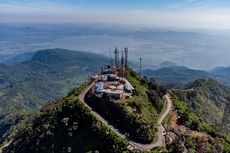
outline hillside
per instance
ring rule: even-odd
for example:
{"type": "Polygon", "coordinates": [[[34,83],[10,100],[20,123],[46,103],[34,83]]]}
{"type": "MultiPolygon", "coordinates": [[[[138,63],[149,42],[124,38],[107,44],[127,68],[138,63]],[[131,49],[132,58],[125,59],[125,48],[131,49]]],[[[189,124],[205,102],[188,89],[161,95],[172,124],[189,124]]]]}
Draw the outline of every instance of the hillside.
{"type": "Polygon", "coordinates": [[[83,87],[73,90],[72,94],[54,103],[47,105],[40,111],[30,117],[19,126],[17,128],[17,133],[12,143],[7,149],[2,152],[7,153],[26,153],[30,152],[37,153],[48,153],[53,152],[58,153],[77,152],[81,153],[90,152],[100,152],[104,153],[121,152],[127,151],[127,142],[119,137],[110,129],[102,122],[96,118],[88,108],[82,103],[76,99],[76,95],[77,96],[84,86],[83,87]]]}
{"type": "MultiPolygon", "coordinates": [[[[85,105],[78,100],[78,95],[90,82],[82,86],[71,91],[67,97],[46,106],[39,112],[23,121],[22,123],[15,127],[8,138],[13,140],[6,152],[17,152],[21,153],[26,152],[48,152],[52,151],[59,152],[68,152],[69,149],[73,152],[84,152],[92,150],[93,151],[97,150],[101,152],[119,152],[127,150],[127,141],[122,140],[111,131],[95,117],[85,105]]],[[[86,95],[86,101],[91,105],[93,110],[99,112],[107,121],[126,134],[132,140],[144,143],[150,143],[154,141],[156,137],[156,131],[158,112],[162,111],[164,106],[162,98],[166,91],[146,78],[142,78],[130,69],[129,68],[128,79],[136,87],[136,93],[130,98],[126,100],[117,100],[109,98],[104,98],[100,99],[95,97],[88,98],[92,96],[86,95]]]]}
{"type": "Polygon", "coordinates": [[[172,98],[173,102],[174,108],[168,117],[165,121],[165,125],[169,131],[167,135],[166,142],[166,147],[169,152],[184,153],[184,152],[207,153],[230,153],[230,140],[228,135],[221,133],[223,129],[216,128],[209,124],[191,108],[188,104],[181,100],[176,96],[174,94],[172,98]]]}
{"type": "Polygon", "coordinates": [[[143,70],[143,75],[147,76],[154,79],[156,82],[157,83],[167,88],[172,88],[182,86],[188,83],[189,82],[194,81],[198,79],[202,78],[206,76],[211,76],[208,72],[197,70],[190,69],[184,66],[169,66],[171,67],[167,67],[161,68],[157,70],[153,70],[149,69],[143,70]]]}
{"type": "Polygon", "coordinates": [[[36,110],[42,106],[46,103],[62,97],[68,93],[71,89],[80,85],[84,81],[92,74],[99,71],[101,67],[107,59],[100,55],[90,53],[78,52],[60,49],[49,49],[36,52],[33,57],[28,60],[18,64],[10,65],[0,64],[0,141],[5,132],[11,127],[11,124],[15,124],[15,118],[16,120],[20,119],[21,114],[27,114],[28,112],[36,110]]]}
{"type": "MultiPolygon", "coordinates": [[[[183,101],[187,103],[189,107],[190,108],[199,116],[203,118],[207,122],[212,125],[215,125],[216,128],[221,128],[222,121],[224,113],[225,112],[230,108],[228,108],[230,103],[230,101],[226,98],[230,96],[230,89],[209,78],[203,78],[205,79],[200,79],[190,83],[180,88],[171,91],[174,93],[183,101]]],[[[224,132],[230,133],[229,129],[224,132]]],[[[230,121],[230,119],[227,120],[230,121]]]]}
{"type": "Polygon", "coordinates": [[[117,100],[106,97],[101,97],[92,91],[87,94],[86,99],[87,103],[103,116],[110,122],[112,123],[124,133],[128,135],[130,139],[139,142],[148,144],[153,142],[156,137],[156,124],[158,116],[162,110],[164,108],[165,104],[162,97],[166,94],[166,90],[146,78],[141,78],[137,73],[130,69],[129,69],[127,78],[130,82],[135,88],[135,92],[130,98],[126,99],[121,99],[117,100]]]}
{"type": "Polygon", "coordinates": [[[15,64],[23,62],[28,60],[35,54],[33,53],[24,53],[22,54],[16,54],[4,55],[0,55],[0,63],[9,64],[15,64]]]}
{"type": "MultiPolygon", "coordinates": [[[[166,91],[147,78],[142,78],[130,69],[129,71],[128,80],[136,87],[137,91],[135,95],[129,99],[123,100],[116,100],[109,98],[102,97],[102,99],[92,95],[90,90],[85,100],[92,108],[91,110],[83,104],[83,101],[79,101],[78,97],[83,90],[91,84],[91,82],[84,84],[79,88],[72,90],[67,97],[61,99],[56,102],[48,104],[38,112],[31,116],[29,116],[11,131],[8,140],[14,140],[8,147],[4,149],[3,153],[23,153],[32,152],[37,153],[64,152],[112,152],[116,153],[125,152],[129,152],[128,148],[128,140],[132,139],[136,137],[135,141],[144,142],[150,142],[155,140],[154,128],[156,125],[157,112],[165,109],[161,99],[166,91]],[[117,129],[124,132],[130,139],[120,138],[107,124],[113,125],[117,129]],[[103,120],[92,112],[97,112],[101,114],[106,121],[103,120]]],[[[155,148],[148,152],[163,152],[167,153],[176,152],[181,153],[186,149],[190,152],[199,152],[199,151],[220,153],[219,152],[229,153],[230,149],[230,142],[228,137],[221,135],[200,116],[195,113],[187,103],[185,103],[172,94],[174,108],[170,114],[165,120],[164,126],[168,128],[169,132],[166,137],[166,146],[163,148],[155,148]],[[174,120],[173,113],[177,112],[176,123],[169,121],[174,120]],[[177,125],[172,125],[172,123],[177,125]]],[[[212,81],[207,78],[207,82],[198,81],[185,87],[190,88],[196,88],[212,81]]]]}

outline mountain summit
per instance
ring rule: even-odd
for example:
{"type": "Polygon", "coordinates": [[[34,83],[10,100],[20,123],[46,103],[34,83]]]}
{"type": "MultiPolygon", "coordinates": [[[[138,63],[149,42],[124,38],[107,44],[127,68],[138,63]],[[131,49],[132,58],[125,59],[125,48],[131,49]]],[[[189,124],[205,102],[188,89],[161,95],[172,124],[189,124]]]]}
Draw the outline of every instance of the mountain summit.
{"type": "Polygon", "coordinates": [[[97,54],[73,51],[61,49],[48,49],[46,50],[37,51],[31,58],[26,61],[17,64],[11,65],[0,64],[0,141],[5,132],[20,119],[22,114],[27,114],[27,113],[38,109],[43,106],[47,102],[55,100],[64,96],[72,89],[77,86],[78,86],[88,78],[92,74],[98,72],[107,60],[105,57],[97,54]]]}

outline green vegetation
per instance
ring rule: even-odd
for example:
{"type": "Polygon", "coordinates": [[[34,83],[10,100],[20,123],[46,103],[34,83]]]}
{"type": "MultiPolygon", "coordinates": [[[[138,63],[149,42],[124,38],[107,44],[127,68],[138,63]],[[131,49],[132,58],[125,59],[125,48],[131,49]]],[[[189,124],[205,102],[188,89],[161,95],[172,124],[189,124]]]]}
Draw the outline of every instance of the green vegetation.
{"type": "Polygon", "coordinates": [[[167,148],[170,153],[174,152],[178,152],[181,153],[184,151],[184,147],[182,146],[182,142],[184,145],[189,153],[197,153],[201,152],[208,153],[229,153],[230,149],[229,151],[230,142],[226,142],[226,140],[222,138],[215,138],[208,136],[207,138],[201,137],[194,137],[190,135],[181,135],[178,139],[171,144],[167,145],[167,148]]]}
{"type": "Polygon", "coordinates": [[[80,85],[84,81],[86,80],[88,76],[99,71],[101,66],[103,66],[105,61],[108,61],[105,57],[96,54],[72,51],[59,49],[50,49],[36,52],[32,58],[27,61],[13,65],[8,65],[0,64],[0,143],[4,135],[10,128],[11,126],[16,124],[23,116],[42,107],[46,103],[60,98],[64,96],[72,89],[80,85]]]}
{"type": "Polygon", "coordinates": [[[192,110],[188,108],[186,104],[182,102],[176,97],[174,97],[173,100],[173,104],[177,112],[180,117],[178,120],[178,124],[180,124],[190,128],[191,129],[196,131],[209,132],[209,133],[214,132],[213,128],[206,123],[205,122],[202,118],[198,117],[192,110]]]}
{"type": "Polygon", "coordinates": [[[149,143],[153,141],[156,136],[156,124],[158,116],[158,113],[161,108],[160,103],[164,103],[163,102],[162,98],[166,91],[163,88],[156,85],[150,80],[146,78],[142,78],[136,73],[132,70],[128,68],[128,79],[134,87],[135,87],[136,91],[132,97],[128,99],[124,100],[116,100],[111,98],[103,97],[96,95],[92,92],[88,94],[86,100],[88,104],[89,104],[101,114],[108,120],[114,124],[131,138],[137,141],[144,143],[149,143]]]}
{"type": "Polygon", "coordinates": [[[95,117],[87,107],[77,99],[77,96],[82,90],[85,86],[81,86],[80,88],[77,88],[71,91],[68,96],[56,102],[51,104],[47,104],[43,109],[29,118],[18,126],[14,131],[18,131],[10,136],[14,138],[14,140],[5,152],[8,153],[26,153],[30,152],[37,153],[48,153],[52,152],[59,153],[76,152],[83,153],[88,152],[113,153],[128,152],[127,147],[128,143],[124,140],[118,136],[109,128],[103,123],[95,117]]]}
{"type": "Polygon", "coordinates": [[[179,118],[177,121],[177,123],[189,128],[194,131],[197,131],[202,132],[207,134],[207,136],[201,137],[195,137],[192,135],[180,135],[178,139],[171,144],[170,143],[167,147],[170,152],[174,152],[179,150],[183,150],[183,148],[181,145],[182,142],[188,150],[190,152],[201,152],[199,151],[206,152],[214,152],[218,153],[221,152],[228,153],[230,150],[230,142],[227,137],[219,134],[220,133],[216,128],[211,126],[207,123],[200,117],[197,116],[187,105],[187,104],[179,100],[178,97],[174,96],[173,99],[173,103],[176,110],[179,116],[179,118]]]}
{"type": "MultiPolygon", "coordinates": [[[[228,98],[230,95],[230,89],[209,78],[203,78],[205,79],[200,79],[185,86],[178,89],[172,90],[172,91],[179,99],[180,100],[186,103],[190,110],[191,110],[198,116],[203,119],[208,123],[213,126],[224,134],[229,134],[230,132],[230,126],[222,128],[222,126],[224,122],[229,123],[230,123],[230,122],[229,113],[228,107],[230,104],[230,100],[229,102],[228,98]],[[224,114],[225,111],[225,116],[224,114]]],[[[194,116],[190,114],[188,114],[189,118],[194,118],[194,116]]],[[[201,126],[203,125],[198,125],[201,126]]]]}

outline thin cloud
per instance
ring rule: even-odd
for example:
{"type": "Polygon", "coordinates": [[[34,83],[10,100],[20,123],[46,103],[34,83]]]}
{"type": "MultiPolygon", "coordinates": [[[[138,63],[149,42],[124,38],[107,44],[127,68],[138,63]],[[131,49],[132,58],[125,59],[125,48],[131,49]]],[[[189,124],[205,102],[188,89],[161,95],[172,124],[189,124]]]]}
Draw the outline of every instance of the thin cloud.
{"type": "MultiPolygon", "coordinates": [[[[220,29],[227,29],[230,25],[230,9],[226,8],[213,8],[209,6],[196,6],[191,9],[186,9],[174,11],[162,11],[150,9],[148,10],[129,9],[125,10],[99,9],[82,9],[75,6],[74,7],[70,6],[53,3],[49,2],[50,3],[36,3],[23,5],[14,3],[0,3],[0,22],[28,22],[61,23],[66,23],[64,22],[73,23],[77,22],[92,23],[106,23],[126,25],[130,25],[146,27],[151,27],[155,26],[159,27],[192,28],[220,29]]],[[[197,0],[187,0],[186,3],[195,3],[197,0]]]]}
{"type": "Polygon", "coordinates": [[[175,3],[173,3],[168,6],[168,9],[171,10],[182,9],[195,8],[199,6],[200,7],[206,6],[206,3],[205,5],[200,3],[202,2],[199,0],[185,0],[175,3]]]}

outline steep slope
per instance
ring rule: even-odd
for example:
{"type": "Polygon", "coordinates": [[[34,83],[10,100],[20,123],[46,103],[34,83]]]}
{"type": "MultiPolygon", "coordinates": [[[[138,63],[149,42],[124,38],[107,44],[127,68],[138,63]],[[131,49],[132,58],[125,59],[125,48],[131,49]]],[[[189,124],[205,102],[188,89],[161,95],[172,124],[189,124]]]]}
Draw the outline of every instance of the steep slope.
{"type": "Polygon", "coordinates": [[[166,136],[166,143],[168,144],[166,147],[169,152],[173,152],[182,153],[186,152],[207,153],[230,153],[230,140],[228,135],[221,133],[223,129],[219,128],[215,128],[209,124],[200,116],[196,114],[187,103],[184,102],[174,95],[173,95],[172,99],[173,101],[174,109],[166,120],[167,128],[169,132],[166,136]]]}
{"type": "Polygon", "coordinates": [[[197,70],[190,69],[184,66],[170,66],[172,67],[167,67],[161,68],[157,70],[153,70],[149,69],[143,70],[143,75],[145,75],[149,77],[151,77],[159,84],[165,87],[170,88],[182,86],[192,81],[194,81],[197,79],[203,78],[203,77],[207,76],[211,76],[208,72],[197,70]]]}
{"type": "Polygon", "coordinates": [[[47,102],[57,99],[64,96],[69,90],[80,85],[84,81],[93,73],[99,71],[100,67],[104,65],[104,61],[107,61],[105,57],[96,54],[72,51],[60,49],[49,49],[36,52],[32,58],[27,61],[13,65],[8,65],[0,64],[0,141],[5,132],[10,128],[11,124],[15,124],[15,120],[15,116],[19,116],[16,119],[20,118],[21,114],[26,114],[26,113],[37,109],[47,102]]]}
{"type": "Polygon", "coordinates": [[[76,98],[81,91],[80,87],[79,89],[72,90],[74,91],[66,97],[52,104],[48,105],[39,112],[35,114],[29,118],[17,128],[18,131],[13,141],[8,148],[7,148],[2,152],[7,153],[26,153],[30,152],[37,153],[48,153],[53,152],[58,153],[77,152],[81,153],[88,152],[103,152],[105,153],[116,152],[114,153],[127,151],[127,142],[119,137],[110,129],[102,122],[96,118],[92,112],[82,103],[76,98]]]}
{"type": "Polygon", "coordinates": [[[190,108],[199,116],[203,118],[207,122],[212,125],[215,125],[218,129],[221,123],[222,125],[222,120],[224,112],[227,108],[230,103],[230,101],[226,98],[230,96],[230,89],[209,78],[203,78],[205,79],[200,79],[188,84],[183,87],[173,90],[172,90],[180,99],[181,100],[187,103],[190,108]]]}
{"type": "MultiPolygon", "coordinates": [[[[82,152],[99,150],[101,152],[121,152],[128,149],[126,141],[122,140],[111,131],[102,125],[98,123],[98,117],[89,110],[89,108],[83,105],[84,101],[79,101],[79,94],[92,82],[90,82],[76,89],[69,93],[67,97],[55,103],[48,105],[33,117],[23,122],[12,131],[8,139],[13,139],[13,141],[6,152],[17,152],[21,153],[26,152],[48,152],[52,151],[57,152],[67,152],[70,150],[73,152],[82,152]],[[93,121],[89,115],[94,116],[93,121]]],[[[128,135],[130,139],[145,143],[151,143],[156,138],[155,129],[157,125],[157,115],[158,117],[157,109],[162,110],[164,106],[162,98],[166,91],[146,78],[142,78],[136,73],[130,69],[128,71],[128,79],[136,87],[136,93],[129,99],[118,100],[101,97],[101,103],[98,98],[88,99],[92,96],[86,95],[86,101],[92,105],[94,111],[99,112],[107,120],[101,119],[102,122],[108,122],[112,124],[121,131],[128,135]]]]}

